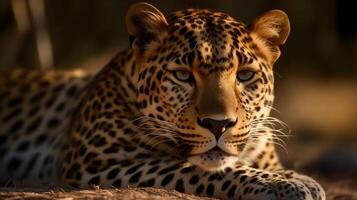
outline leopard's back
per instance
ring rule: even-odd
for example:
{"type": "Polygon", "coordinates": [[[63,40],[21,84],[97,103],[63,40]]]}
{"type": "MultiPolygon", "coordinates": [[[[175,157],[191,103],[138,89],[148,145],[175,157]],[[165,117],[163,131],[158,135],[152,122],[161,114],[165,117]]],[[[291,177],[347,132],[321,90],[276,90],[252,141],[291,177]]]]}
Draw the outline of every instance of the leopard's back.
{"type": "Polygon", "coordinates": [[[63,141],[66,137],[66,130],[70,121],[70,116],[73,110],[78,103],[82,93],[88,82],[91,76],[79,70],[67,71],[51,71],[53,70],[39,71],[14,70],[1,72],[0,83],[0,183],[4,184],[8,184],[14,181],[37,183],[55,182],[56,172],[55,164],[58,158],[58,150],[62,147],[63,141]]]}

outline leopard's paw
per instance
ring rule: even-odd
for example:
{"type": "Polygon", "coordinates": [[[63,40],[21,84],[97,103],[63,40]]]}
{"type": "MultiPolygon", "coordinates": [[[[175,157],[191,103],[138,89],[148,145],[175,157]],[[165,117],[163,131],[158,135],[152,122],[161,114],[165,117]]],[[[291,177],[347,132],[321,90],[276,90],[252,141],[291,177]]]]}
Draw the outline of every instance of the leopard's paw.
{"type": "Polygon", "coordinates": [[[324,200],[326,199],[324,190],[322,188],[318,183],[309,177],[301,175],[295,173],[294,176],[285,175],[285,171],[283,176],[278,176],[267,178],[259,178],[244,185],[241,190],[242,199],[267,199],[276,200],[274,199],[283,200],[324,200]]]}
{"type": "Polygon", "coordinates": [[[307,187],[312,196],[313,199],[320,200],[324,200],[326,199],[326,195],[324,190],[320,184],[318,183],[313,179],[312,178],[305,175],[299,174],[293,171],[289,170],[284,172],[284,175],[286,179],[293,182],[297,182],[301,183],[306,187],[307,187]]]}

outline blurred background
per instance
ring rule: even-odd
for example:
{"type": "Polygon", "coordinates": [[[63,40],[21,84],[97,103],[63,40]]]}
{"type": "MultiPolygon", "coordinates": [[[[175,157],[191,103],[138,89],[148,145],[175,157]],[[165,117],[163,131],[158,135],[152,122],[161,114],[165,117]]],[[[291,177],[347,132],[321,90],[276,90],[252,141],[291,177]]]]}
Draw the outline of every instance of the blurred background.
{"type": "MultiPolygon", "coordinates": [[[[168,0],[156,1],[146,0],[166,13],[185,8],[206,8],[224,12],[248,24],[258,15],[265,11],[278,8],[283,10],[290,16],[292,32],[286,46],[284,46],[282,56],[275,66],[276,78],[276,101],[275,106],[279,112],[272,113],[287,123],[293,135],[286,140],[288,153],[282,152],[285,162],[291,167],[308,171],[317,172],[323,176],[344,177],[336,172],[343,170],[345,177],[351,178],[351,174],[357,174],[357,33],[357,19],[354,1],[334,0],[317,1],[303,0],[291,0],[287,1],[277,0],[251,0],[247,1],[237,0],[227,0],[223,1],[203,0],[180,1],[168,0]]],[[[119,50],[128,45],[128,36],[125,29],[124,19],[127,8],[135,1],[109,0],[63,0],[59,1],[41,0],[0,0],[0,69],[24,68],[29,69],[51,68],[58,69],[84,68],[94,72],[100,68],[119,50]]]]}

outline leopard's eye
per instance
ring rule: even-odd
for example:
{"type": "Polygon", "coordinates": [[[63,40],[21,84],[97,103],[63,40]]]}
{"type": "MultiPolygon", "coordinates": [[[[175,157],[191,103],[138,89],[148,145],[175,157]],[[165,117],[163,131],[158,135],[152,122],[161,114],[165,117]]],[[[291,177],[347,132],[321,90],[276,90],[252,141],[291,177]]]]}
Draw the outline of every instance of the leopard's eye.
{"type": "Polygon", "coordinates": [[[191,72],[182,70],[178,70],[178,71],[173,72],[174,75],[177,80],[184,82],[189,82],[193,81],[193,76],[191,72]]]}
{"type": "Polygon", "coordinates": [[[245,82],[250,80],[254,77],[255,73],[255,72],[247,70],[243,70],[237,73],[237,79],[241,82],[245,82]]]}

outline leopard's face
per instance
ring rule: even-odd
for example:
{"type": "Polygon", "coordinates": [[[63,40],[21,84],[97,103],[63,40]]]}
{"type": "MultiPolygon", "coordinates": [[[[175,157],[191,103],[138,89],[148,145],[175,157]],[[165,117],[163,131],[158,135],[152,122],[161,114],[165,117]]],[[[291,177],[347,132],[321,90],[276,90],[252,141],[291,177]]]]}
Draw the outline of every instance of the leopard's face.
{"type": "MultiPolygon", "coordinates": [[[[273,82],[272,61],[267,52],[267,48],[257,36],[243,24],[222,13],[211,12],[206,10],[187,10],[182,12],[178,12],[169,17],[165,31],[158,36],[159,45],[150,44],[141,50],[142,54],[138,82],[138,99],[141,114],[140,119],[144,134],[156,147],[169,153],[177,154],[186,159],[191,163],[207,170],[220,170],[244,158],[240,157],[246,146],[258,145],[268,139],[261,131],[261,123],[269,114],[273,99],[273,82]]],[[[148,37],[154,37],[148,33],[148,37]]]]}

